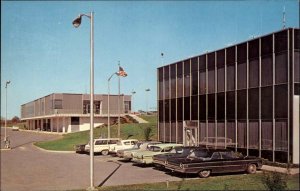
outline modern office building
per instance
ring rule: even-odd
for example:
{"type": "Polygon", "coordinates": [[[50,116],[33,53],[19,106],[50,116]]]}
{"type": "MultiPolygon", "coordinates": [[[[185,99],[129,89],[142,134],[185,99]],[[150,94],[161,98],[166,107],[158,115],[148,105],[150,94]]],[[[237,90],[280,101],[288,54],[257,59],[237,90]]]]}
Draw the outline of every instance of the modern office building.
{"type": "Polygon", "coordinates": [[[228,47],[190,58],[158,68],[158,106],[159,110],[158,135],[160,141],[182,143],[186,144],[190,143],[191,133],[195,144],[202,145],[231,148],[247,155],[263,157],[271,161],[299,163],[299,111],[300,77],[299,61],[300,57],[300,34],[299,29],[289,28],[283,30],[228,47]]]}
{"type": "MultiPolygon", "coordinates": [[[[40,98],[28,103],[21,105],[21,119],[26,121],[28,129],[55,132],[60,132],[64,133],[88,130],[90,127],[90,94],[76,94],[58,93],[54,93],[41,98],[40,98]]],[[[98,94],[94,94],[94,127],[107,123],[108,111],[108,95],[98,94]]],[[[120,95],[120,115],[123,116],[131,112],[131,95],[120,95]]],[[[118,95],[110,95],[110,106],[109,111],[111,119],[111,124],[118,116],[118,95]]]]}

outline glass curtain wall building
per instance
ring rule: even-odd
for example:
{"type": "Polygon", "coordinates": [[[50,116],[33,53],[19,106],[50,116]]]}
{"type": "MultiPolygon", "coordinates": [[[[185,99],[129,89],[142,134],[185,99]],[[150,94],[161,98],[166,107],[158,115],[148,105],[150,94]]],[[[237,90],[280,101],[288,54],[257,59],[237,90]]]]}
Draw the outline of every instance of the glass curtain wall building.
{"type": "Polygon", "coordinates": [[[182,143],[187,144],[188,139],[187,130],[194,136],[196,145],[206,145],[229,148],[241,152],[246,155],[258,156],[272,161],[299,164],[299,118],[300,70],[299,66],[300,50],[300,34],[299,29],[289,28],[219,50],[190,58],[158,68],[158,133],[159,141],[182,143]]]}

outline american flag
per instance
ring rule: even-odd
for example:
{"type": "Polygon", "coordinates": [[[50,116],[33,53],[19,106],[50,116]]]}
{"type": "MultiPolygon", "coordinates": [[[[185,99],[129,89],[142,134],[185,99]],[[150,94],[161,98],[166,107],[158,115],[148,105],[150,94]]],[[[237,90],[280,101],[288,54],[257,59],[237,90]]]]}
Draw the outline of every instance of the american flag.
{"type": "Polygon", "coordinates": [[[127,74],[121,66],[119,66],[119,72],[117,73],[119,76],[126,77],[127,75],[127,74]]]}

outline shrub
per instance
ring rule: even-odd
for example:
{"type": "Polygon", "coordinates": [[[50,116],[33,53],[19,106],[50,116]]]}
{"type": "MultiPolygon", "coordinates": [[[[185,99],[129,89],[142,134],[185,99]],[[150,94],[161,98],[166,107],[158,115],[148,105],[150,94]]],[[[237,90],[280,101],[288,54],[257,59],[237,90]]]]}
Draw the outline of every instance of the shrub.
{"type": "Polygon", "coordinates": [[[263,172],[262,181],[262,182],[266,188],[267,189],[272,191],[279,190],[286,190],[287,188],[287,174],[283,174],[275,171],[276,172],[268,172],[270,173],[263,172]]]}
{"type": "Polygon", "coordinates": [[[143,131],[144,135],[144,139],[147,141],[151,140],[150,139],[152,130],[151,127],[146,127],[143,131]]]}

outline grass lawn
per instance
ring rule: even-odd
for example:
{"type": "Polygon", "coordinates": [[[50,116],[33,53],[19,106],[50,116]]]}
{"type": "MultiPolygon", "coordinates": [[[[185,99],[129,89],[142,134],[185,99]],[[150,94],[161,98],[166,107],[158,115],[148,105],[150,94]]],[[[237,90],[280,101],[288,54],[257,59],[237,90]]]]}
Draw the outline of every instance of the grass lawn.
{"type": "MultiPolygon", "coordinates": [[[[34,143],[36,144],[35,145],[48,150],[71,151],[75,150],[74,149],[74,145],[79,144],[84,144],[88,142],[89,140],[89,131],[81,131],[83,132],[79,132],[67,134],[63,135],[61,139],[51,141],[34,143]]],[[[150,122],[149,123],[141,124],[134,123],[126,124],[121,124],[121,137],[122,139],[133,138],[140,140],[144,140],[144,134],[143,132],[145,128],[149,127],[152,129],[150,139],[155,140],[157,140],[157,115],[151,115],[147,116],[145,115],[140,117],[146,120],[150,122]]],[[[99,138],[100,136],[105,137],[107,137],[107,127],[102,127],[94,129],[94,138],[99,138]]],[[[117,137],[118,126],[116,125],[112,125],[111,128],[111,137],[117,137]]]]}
{"type": "MultiPolygon", "coordinates": [[[[97,188],[102,191],[109,190],[115,190],[113,191],[122,190],[267,190],[261,181],[262,173],[258,173],[256,174],[236,174],[232,175],[212,176],[205,179],[205,178],[189,180],[184,179],[180,181],[169,182],[168,188],[166,182],[159,183],[130,185],[114,186],[97,188]]],[[[288,190],[299,190],[299,174],[288,177],[288,190]]]]}

